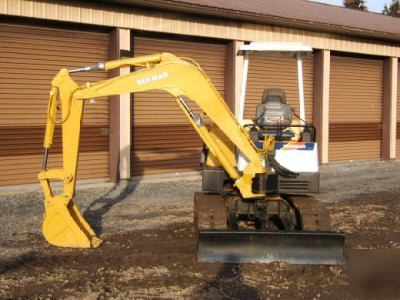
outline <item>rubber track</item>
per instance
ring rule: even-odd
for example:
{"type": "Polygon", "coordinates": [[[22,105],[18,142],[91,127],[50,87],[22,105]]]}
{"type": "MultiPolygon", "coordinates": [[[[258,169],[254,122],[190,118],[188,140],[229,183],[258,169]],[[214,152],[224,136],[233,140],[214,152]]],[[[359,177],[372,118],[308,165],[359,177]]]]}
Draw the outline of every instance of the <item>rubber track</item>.
{"type": "Polygon", "coordinates": [[[291,196],[290,199],[296,208],[300,211],[302,223],[302,229],[306,231],[329,231],[331,226],[330,225],[330,215],[324,204],[321,203],[316,197],[298,196],[291,196]]]}

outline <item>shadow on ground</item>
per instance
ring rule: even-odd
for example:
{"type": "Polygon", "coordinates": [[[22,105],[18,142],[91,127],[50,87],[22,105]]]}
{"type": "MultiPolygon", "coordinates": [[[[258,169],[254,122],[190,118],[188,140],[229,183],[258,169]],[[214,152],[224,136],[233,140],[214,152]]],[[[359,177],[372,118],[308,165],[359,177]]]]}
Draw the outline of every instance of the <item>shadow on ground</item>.
{"type": "Polygon", "coordinates": [[[245,283],[241,272],[241,268],[240,264],[223,264],[221,268],[218,272],[213,280],[206,282],[202,290],[211,297],[213,297],[212,294],[216,293],[216,297],[230,298],[232,297],[240,299],[261,299],[261,298],[256,288],[250,286],[245,283]]]}
{"type": "Polygon", "coordinates": [[[8,272],[14,271],[22,267],[23,267],[28,263],[35,260],[37,257],[37,253],[33,251],[29,251],[29,252],[23,254],[17,257],[11,259],[5,260],[0,260],[0,275],[4,274],[8,272]]]}
{"type": "Polygon", "coordinates": [[[125,200],[128,196],[134,192],[138,184],[130,181],[120,181],[120,183],[112,188],[111,190],[101,197],[94,200],[86,209],[83,214],[84,217],[92,227],[97,234],[102,234],[103,230],[103,218],[112,207],[125,200]]]}

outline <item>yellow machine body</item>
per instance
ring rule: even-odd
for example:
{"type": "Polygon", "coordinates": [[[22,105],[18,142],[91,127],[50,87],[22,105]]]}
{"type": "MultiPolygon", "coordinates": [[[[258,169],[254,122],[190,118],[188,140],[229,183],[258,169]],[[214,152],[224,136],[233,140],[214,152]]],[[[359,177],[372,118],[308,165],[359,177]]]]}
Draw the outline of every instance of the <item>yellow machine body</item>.
{"type": "Polygon", "coordinates": [[[265,194],[252,192],[253,177],[271,172],[265,168],[265,157],[267,152],[273,148],[274,140],[271,136],[265,140],[264,149],[260,150],[255,146],[243,128],[238,122],[210,80],[198,65],[167,53],[153,55],[136,57],[101,63],[95,66],[84,68],[78,71],[102,70],[106,71],[123,67],[143,67],[137,71],[107,80],[79,85],[70,77],[73,72],[63,69],[53,78],[48,108],[45,138],[44,142],[45,154],[43,170],[38,176],[44,192],[45,215],[42,229],[44,237],[51,244],[64,247],[89,248],[99,246],[101,242],[87,222],[83,218],[73,200],[75,192],[79,144],[84,100],[126,93],[132,93],[153,90],[163,90],[171,94],[209,150],[209,164],[223,167],[232,180],[243,198],[264,198],[265,194]],[[57,123],[62,126],[62,149],[63,165],[62,169],[47,170],[47,161],[48,151],[52,144],[54,129],[57,123]],[[205,126],[202,117],[194,114],[185,100],[193,101],[212,122],[212,126],[205,126]],[[236,148],[248,159],[248,164],[243,172],[239,172],[236,166],[235,154],[236,148]],[[53,194],[50,184],[52,180],[63,181],[63,192],[57,196],[53,194]],[[57,110],[60,110],[60,120],[56,120],[57,110]]]}
{"type": "MultiPolygon", "coordinates": [[[[212,124],[208,126],[208,128],[211,136],[215,141],[218,146],[223,152],[227,157],[227,158],[231,165],[235,165],[236,163],[236,158],[235,147],[233,143],[231,141],[218,127],[213,124],[212,124]]],[[[221,167],[221,164],[217,157],[210,153],[206,158],[205,164],[206,166],[215,167],[221,167]]]]}

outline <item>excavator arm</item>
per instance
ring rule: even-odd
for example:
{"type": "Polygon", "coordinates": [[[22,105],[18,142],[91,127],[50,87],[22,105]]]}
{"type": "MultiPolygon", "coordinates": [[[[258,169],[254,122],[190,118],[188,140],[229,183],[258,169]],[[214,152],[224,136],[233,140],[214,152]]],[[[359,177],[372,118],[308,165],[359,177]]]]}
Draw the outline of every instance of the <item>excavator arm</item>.
{"type": "Polygon", "coordinates": [[[72,200],[74,196],[77,170],[80,134],[84,103],[84,100],[126,93],[132,93],[153,90],[163,90],[169,93],[175,100],[211,153],[219,162],[231,178],[243,198],[260,198],[265,197],[265,191],[261,188],[254,190],[253,180],[265,181],[267,171],[264,163],[267,152],[273,145],[273,139],[268,139],[268,144],[263,150],[259,150],[253,143],[221,97],[211,81],[197,64],[177,57],[167,53],[137,57],[111,61],[69,71],[63,68],[53,79],[48,108],[44,146],[45,150],[43,169],[39,176],[40,181],[45,194],[45,218],[43,226],[43,232],[46,238],[51,244],[70,247],[97,247],[101,242],[81,215],[72,200]],[[248,164],[243,172],[239,172],[234,163],[228,156],[224,147],[220,146],[214,135],[210,133],[201,116],[197,115],[191,110],[187,100],[195,102],[198,106],[241,153],[247,158],[248,164]],[[72,73],[82,71],[108,71],[124,67],[141,67],[140,69],[125,75],[102,81],[86,84],[79,86],[71,77],[72,73]],[[63,169],[47,169],[47,160],[52,142],[54,129],[57,123],[61,124],[62,132],[63,169]],[[51,180],[63,180],[64,191],[58,195],[53,194],[50,184],[51,180]],[[59,121],[55,120],[58,108],[61,116],[59,121]]]}

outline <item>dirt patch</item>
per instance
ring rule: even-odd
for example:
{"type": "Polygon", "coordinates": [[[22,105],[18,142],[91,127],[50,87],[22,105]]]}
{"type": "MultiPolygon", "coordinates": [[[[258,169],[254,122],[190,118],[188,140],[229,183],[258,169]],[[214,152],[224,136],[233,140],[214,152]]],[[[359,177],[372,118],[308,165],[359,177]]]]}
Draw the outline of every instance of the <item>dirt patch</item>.
{"type": "MultiPolygon", "coordinates": [[[[245,298],[253,299],[262,298],[302,298],[307,299],[332,297],[337,298],[346,298],[349,294],[349,280],[348,267],[308,266],[297,266],[282,264],[247,264],[237,265],[196,263],[195,242],[191,222],[173,222],[159,229],[126,231],[105,236],[105,242],[100,248],[89,250],[78,250],[55,248],[46,244],[40,235],[35,234],[27,235],[24,240],[1,245],[9,251],[20,249],[30,249],[1,262],[0,297],[33,297],[76,297],[89,299],[114,297],[125,298],[245,298]]],[[[374,195],[362,195],[358,198],[329,205],[334,228],[347,232],[346,250],[357,248],[372,248],[399,249],[400,233],[398,228],[400,209],[397,193],[383,193],[374,195]]]]}
{"type": "Polygon", "coordinates": [[[342,231],[346,233],[347,240],[350,248],[359,249],[400,249],[400,229],[398,225],[400,222],[400,201],[398,192],[384,192],[372,194],[363,194],[348,200],[328,206],[331,213],[331,219],[333,228],[342,231]]]}
{"type": "Polygon", "coordinates": [[[192,199],[194,191],[200,190],[200,183],[195,181],[136,186],[128,185],[110,189],[96,189],[79,191],[75,201],[91,224],[105,241],[100,248],[87,250],[65,249],[50,246],[43,240],[40,231],[43,210],[40,193],[33,193],[5,196],[0,202],[0,217],[3,225],[0,235],[0,298],[71,298],[94,299],[114,298],[221,299],[233,298],[246,299],[351,299],[351,273],[350,254],[355,248],[365,251],[384,250],[398,252],[400,248],[400,208],[398,180],[398,162],[393,165],[376,163],[374,174],[364,166],[357,172],[352,168],[340,172],[336,170],[325,171],[322,186],[321,198],[326,204],[330,214],[333,228],[345,232],[347,265],[341,266],[301,266],[281,264],[243,264],[239,265],[196,263],[196,246],[192,224],[192,199]]]}

